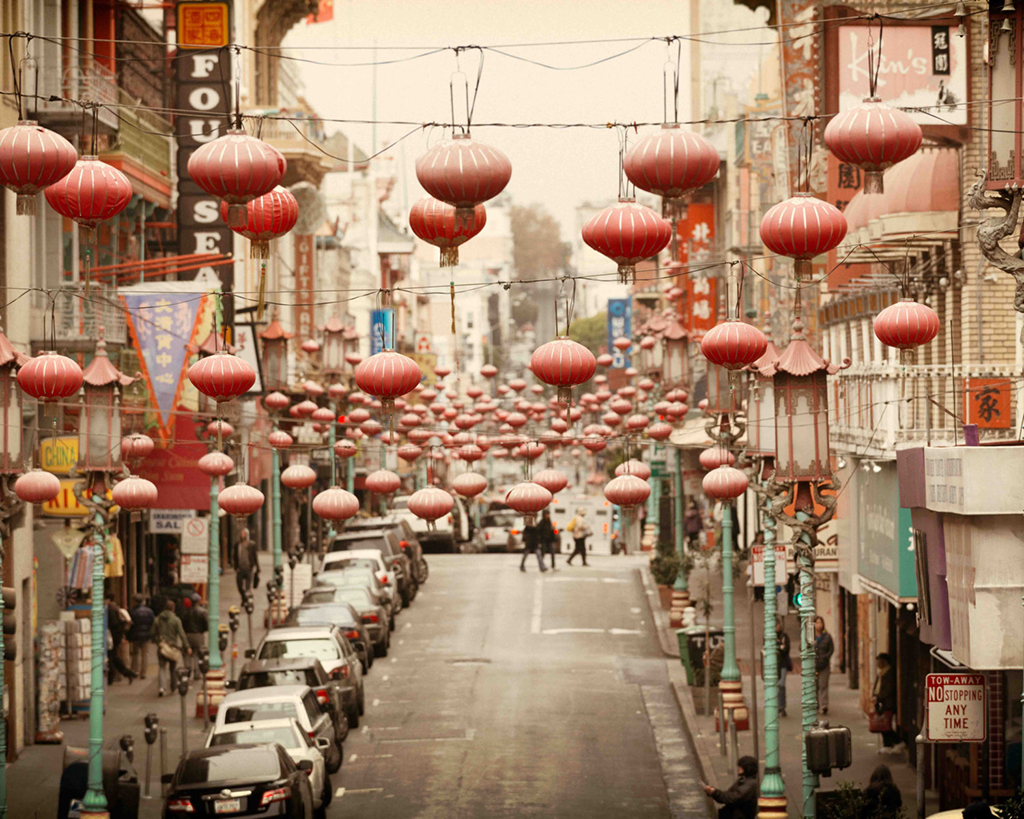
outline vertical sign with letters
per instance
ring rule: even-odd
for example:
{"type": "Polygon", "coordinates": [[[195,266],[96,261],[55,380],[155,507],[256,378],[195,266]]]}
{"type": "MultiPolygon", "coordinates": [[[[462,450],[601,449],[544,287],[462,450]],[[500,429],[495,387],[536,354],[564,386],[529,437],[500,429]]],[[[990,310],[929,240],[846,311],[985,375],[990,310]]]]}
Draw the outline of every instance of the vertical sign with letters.
{"type": "Polygon", "coordinates": [[[305,339],[313,336],[314,311],[313,302],[314,278],[314,235],[296,235],[294,240],[295,250],[295,264],[294,271],[295,279],[294,328],[299,338],[305,339]]]}
{"type": "MultiPolygon", "coordinates": [[[[222,47],[230,43],[230,4],[221,0],[178,2],[177,11],[179,57],[176,62],[178,75],[176,108],[180,111],[176,124],[178,189],[179,193],[177,209],[179,254],[232,253],[233,233],[221,219],[219,199],[206,193],[190,179],[187,169],[188,160],[195,150],[225,133],[228,126],[227,117],[231,107],[226,90],[231,87],[232,62],[230,52],[222,47]]],[[[223,284],[223,292],[230,292],[233,284],[233,269],[230,264],[218,267],[216,274],[223,284]]],[[[233,317],[231,299],[225,299],[225,324],[230,326],[233,317]]]]}
{"type": "Polygon", "coordinates": [[[609,299],[607,309],[607,339],[608,351],[613,357],[612,369],[623,369],[630,366],[630,358],[627,353],[617,349],[612,345],[615,339],[621,337],[631,338],[632,333],[631,320],[632,304],[631,299],[609,299]]]}

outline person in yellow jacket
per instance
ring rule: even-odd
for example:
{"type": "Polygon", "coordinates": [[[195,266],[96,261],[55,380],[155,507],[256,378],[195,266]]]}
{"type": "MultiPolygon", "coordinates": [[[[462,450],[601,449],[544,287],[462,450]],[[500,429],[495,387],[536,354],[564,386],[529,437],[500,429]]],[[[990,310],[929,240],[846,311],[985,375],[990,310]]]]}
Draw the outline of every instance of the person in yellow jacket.
{"type": "Polygon", "coordinates": [[[586,520],[586,510],[581,507],[577,509],[577,513],[567,526],[566,530],[571,533],[574,543],[574,551],[567,561],[567,565],[572,565],[573,560],[578,554],[582,559],[583,566],[587,566],[586,539],[590,535],[592,530],[586,520]]]}

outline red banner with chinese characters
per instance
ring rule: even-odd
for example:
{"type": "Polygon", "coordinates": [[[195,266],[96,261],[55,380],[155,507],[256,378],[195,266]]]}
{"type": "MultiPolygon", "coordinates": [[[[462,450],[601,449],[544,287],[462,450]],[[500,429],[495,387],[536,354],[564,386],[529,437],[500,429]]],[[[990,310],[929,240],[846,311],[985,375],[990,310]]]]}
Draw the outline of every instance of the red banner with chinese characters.
{"type": "Polygon", "coordinates": [[[314,316],[313,298],[314,278],[314,246],[315,240],[313,235],[296,235],[295,240],[295,290],[294,313],[294,328],[298,338],[304,340],[312,337],[314,316]]]}
{"type": "Polygon", "coordinates": [[[964,402],[965,412],[965,422],[986,429],[1009,429],[1012,423],[1011,410],[1011,381],[1007,378],[967,378],[965,386],[964,402]]]}
{"type": "Polygon", "coordinates": [[[683,323],[690,336],[691,342],[698,342],[717,322],[717,279],[711,275],[697,274],[688,274],[683,276],[686,296],[683,305],[683,323]]]}
{"type": "Polygon", "coordinates": [[[197,467],[198,459],[208,452],[207,445],[196,437],[196,424],[189,409],[179,406],[174,409],[180,417],[173,430],[173,437],[166,441],[166,446],[158,445],[151,455],[142,461],[137,470],[138,475],[153,482],[157,487],[160,509],[190,509],[209,510],[210,478],[197,467]]]}
{"type": "Polygon", "coordinates": [[[689,203],[686,218],[677,220],[678,250],[678,260],[685,265],[698,264],[703,260],[710,260],[715,238],[715,205],[710,202],[689,203]]]}
{"type": "MultiPolygon", "coordinates": [[[[827,201],[835,206],[841,211],[845,211],[855,194],[859,192],[863,185],[863,173],[858,166],[842,162],[829,152],[827,171],[827,201]]],[[[831,250],[827,255],[828,275],[827,286],[832,291],[856,278],[868,275],[871,269],[870,264],[841,264],[842,259],[847,253],[839,254],[837,250],[831,250]]]]}

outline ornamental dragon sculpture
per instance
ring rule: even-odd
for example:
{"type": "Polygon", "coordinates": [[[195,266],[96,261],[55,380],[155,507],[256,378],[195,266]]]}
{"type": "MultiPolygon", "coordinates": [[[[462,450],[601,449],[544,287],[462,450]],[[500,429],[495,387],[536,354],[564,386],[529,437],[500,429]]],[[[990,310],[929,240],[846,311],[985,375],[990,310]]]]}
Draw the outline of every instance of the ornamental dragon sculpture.
{"type": "MultiPolygon", "coordinates": [[[[1001,248],[1000,241],[1016,232],[1019,212],[1024,190],[1015,183],[1003,190],[990,195],[986,193],[985,186],[987,174],[981,171],[977,182],[971,187],[968,202],[969,206],[977,210],[999,209],[1003,211],[1003,216],[984,220],[977,229],[977,241],[983,255],[990,264],[1014,277],[1016,284],[1013,309],[1024,314],[1024,260],[1019,253],[1012,255],[1001,248]]],[[[1024,329],[1022,329],[1022,342],[1024,342],[1024,329]]]]}

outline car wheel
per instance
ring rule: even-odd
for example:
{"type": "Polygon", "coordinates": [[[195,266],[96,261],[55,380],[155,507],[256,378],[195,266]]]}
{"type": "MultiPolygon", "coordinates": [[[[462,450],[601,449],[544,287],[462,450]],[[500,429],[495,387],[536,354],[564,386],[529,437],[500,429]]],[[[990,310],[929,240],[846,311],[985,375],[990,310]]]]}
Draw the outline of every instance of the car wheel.
{"type": "Polygon", "coordinates": [[[425,558],[421,558],[420,561],[420,583],[425,583],[429,575],[429,567],[425,558]]]}
{"type": "Polygon", "coordinates": [[[340,743],[336,742],[334,748],[336,755],[332,754],[327,758],[325,758],[325,766],[328,773],[335,773],[340,769],[343,759],[343,751],[340,745],[340,743]],[[331,761],[328,763],[328,759],[331,761]]]}
{"type": "Polygon", "coordinates": [[[389,642],[386,636],[383,639],[374,645],[374,654],[378,657],[386,657],[388,654],[389,642]]]}
{"type": "Polygon", "coordinates": [[[333,796],[333,787],[329,776],[325,775],[324,780],[324,791],[322,797],[322,807],[325,808],[331,803],[333,796]]]}
{"type": "Polygon", "coordinates": [[[363,691],[361,691],[358,700],[358,711],[361,716],[365,713],[365,695],[363,691]]]}
{"type": "Polygon", "coordinates": [[[362,708],[358,705],[351,708],[348,712],[348,721],[351,728],[358,728],[360,723],[360,715],[362,712],[362,708]]]}
{"type": "Polygon", "coordinates": [[[393,616],[389,618],[389,632],[393,632],[395,629],[395,621],[393,616]]]}

